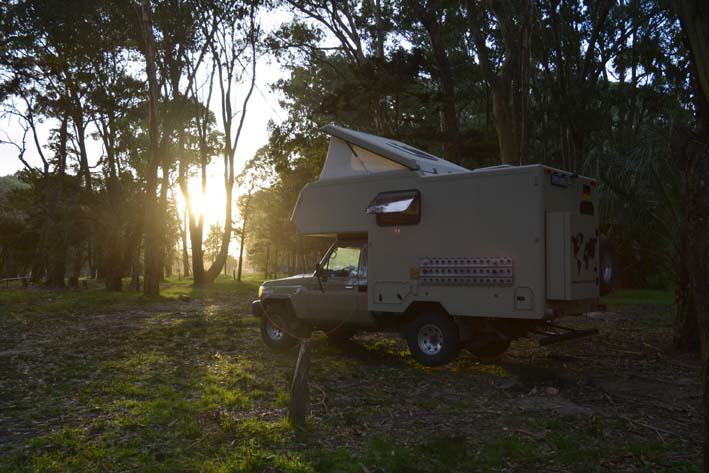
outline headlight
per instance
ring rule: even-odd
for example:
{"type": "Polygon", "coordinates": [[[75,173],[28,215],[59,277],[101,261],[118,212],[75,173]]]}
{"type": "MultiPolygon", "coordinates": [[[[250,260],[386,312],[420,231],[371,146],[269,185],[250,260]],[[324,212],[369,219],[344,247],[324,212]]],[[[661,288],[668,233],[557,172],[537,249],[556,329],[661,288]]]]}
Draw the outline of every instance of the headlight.
{"type": "Polygon", "coordinates": [[[265,288],[262,284],[259,288],[258,293],[258,298],[260,299],[263,295],[265,291],[265,288]]]}

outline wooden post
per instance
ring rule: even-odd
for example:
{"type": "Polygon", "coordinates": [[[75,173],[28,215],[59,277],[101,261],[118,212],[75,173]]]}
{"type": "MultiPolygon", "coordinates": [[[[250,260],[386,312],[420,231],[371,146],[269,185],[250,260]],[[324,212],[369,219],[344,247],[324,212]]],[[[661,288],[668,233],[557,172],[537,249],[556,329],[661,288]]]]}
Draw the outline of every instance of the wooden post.
{"type": "Polygon", "coordinates": [[[292,382],[288,410],[288,415],[289,421],[294,428],[301,430],[305,428],[309,402],[308,379],[310,360],[310,349],[308,340],[302,340],[300,346],[299,354],[292,382]]]}

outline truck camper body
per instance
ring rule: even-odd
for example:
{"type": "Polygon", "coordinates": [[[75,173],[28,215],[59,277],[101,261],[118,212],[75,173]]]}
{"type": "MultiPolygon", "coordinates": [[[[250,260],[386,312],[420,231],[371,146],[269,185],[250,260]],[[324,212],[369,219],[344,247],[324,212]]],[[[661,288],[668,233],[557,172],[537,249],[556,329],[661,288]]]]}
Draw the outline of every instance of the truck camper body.
{"type": "MultiPolygon", "coordinates": [[[[595,180],[542,165],[500,166],[469,170],[400,142],[330,125],[322,129],[332,137],[320,179],[303,187],[291,216],[299,234],[334,238],[335,242],[312,274],[263,283],[255,312],[264,315],[271,300],[282,320],[286,311],[294,330],[302,332],[314,328],[329,329],[343,337],[359,329],[397,330],[406,336],[413,354],[423,364],[440,364],[450,360],[461,346],[472,346],[480,352],[505,350],[510,341],[557,317],[587,311],[597,305],[602,274],[598,225],[598,194],[595,180]]],[[[282,330],[283,339],[296,335],[282,330]]]]}

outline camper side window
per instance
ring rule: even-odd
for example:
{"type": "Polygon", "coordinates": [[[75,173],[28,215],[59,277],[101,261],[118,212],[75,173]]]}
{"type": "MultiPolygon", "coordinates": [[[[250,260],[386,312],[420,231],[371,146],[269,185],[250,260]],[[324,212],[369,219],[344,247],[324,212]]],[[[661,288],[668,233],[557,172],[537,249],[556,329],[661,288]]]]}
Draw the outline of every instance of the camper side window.
{"type": "Polygon", "coordinates": [[[378,194],[370,204],[367,209],[367,214],[376,214],[376,221],[379,226],[387,226],[414,225],[419,223],[421,215],[421,198],[419,190],[405,190],[403,191],[383,192],[378,194]]]}

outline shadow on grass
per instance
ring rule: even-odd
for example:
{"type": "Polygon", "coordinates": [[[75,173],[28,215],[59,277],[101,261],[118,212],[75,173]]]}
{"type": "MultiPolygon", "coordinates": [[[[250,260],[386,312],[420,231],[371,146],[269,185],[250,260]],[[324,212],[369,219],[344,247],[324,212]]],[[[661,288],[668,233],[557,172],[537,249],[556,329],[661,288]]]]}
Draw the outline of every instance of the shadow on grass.
{"type": "MultiPolygon", "coordinates": [[[[36,406],[25,419],[14,418],[14,425],[28,424],[48,414],[58,414],[60,422],[52,422],[48,432],[35,432],[31,441],[0,461],[8,471],[122,471],[126,470],[175,471],[221,471],[229,464],[228,471],[258,471],[265,463],[288,465],[290,471],[299,471],[300,456],[274,452],[285,447],[292,439],[292,432],[283,419],[281,400],[291,362],[286,359],[260,359],[244,354],[249,352],[238,344],[243,327],[226,315],[197,313],[175,318],[168,313],[152,315],[118,333],[106,333],[102,341],[84,334],[81,341],[84,346],[80,359],[58,353],[63,359],[54,367],[74,382],[53,384],[36,406]]],[[[71,350],[75,342],[54,343],[54,349],[71,350]]]]}
{"type": "MultiPolygon", "coordinates": [[[[239,286],[224,280],[208,290],[191,288],[187,280],[166,282],[164,307],[158,311],[144,311],[136,304],[129,313],[86,316],[43,314],[33,311],[18,313],[15,325],[0,321],[0,341],[12,360],[0,375],[3,424],[12,426],[0,441],[6,449],[0,457],[0,471],[362,472],[499,471],[543,471],[550,463],[565,471],[609,471],[615,460],[641,468],[661,462],[673,446],[645,439],[626,439],[615,444],[607,439],[602,421],[580,422],[576,419],[528,418],[531,432],[487,430],[477,417],[466,418],[473,428],[460,435],[439,435],[435,422],[402,438],[376,433],[366,440],[349,433],[366,419],[366,412],[409,400],[411,385],[426,388],[420,391],[433,395],[442,382],[455,382],[459,392],[478,390],[479,397],[488,392],[476,385],[487,374],[504,375],[507,368],[521,374],[530,366],[482,365],[466,355],[449,367],[430,369],[415,364],[399,339],[364,335],[338,349],[319,336],[313,342],[316,360],[313,371],[313,383],[351,383],[328,392],[346,407],[347,431],[339,417],[323,412],[324,422],[313,419],[310,430],[298,438],[284,420],[286,397],[296,353],[274,356],[261,347],[256,318],[235,316],[236,308],[248,303],[257,284],[256,280],[239,286]],[[324,448],[333,436],[344,440],[342,448],[324,448]],[[172,302],[181,294],[198,300],[189,305],[172,302]]],[[[432,395],[417,401],[420,409],[442,412],[432,395]]],[[[534,382],[556,374],[549,371],[531,374],[534,382]]],[[[465,404],[457,415],[466,416],[472,407],[465,404]]],[[[502,423],[507,420],[495,417],[488,422],[502,423]]],[[[478,397],[458,398],[465,403],[478,397]]]]}

